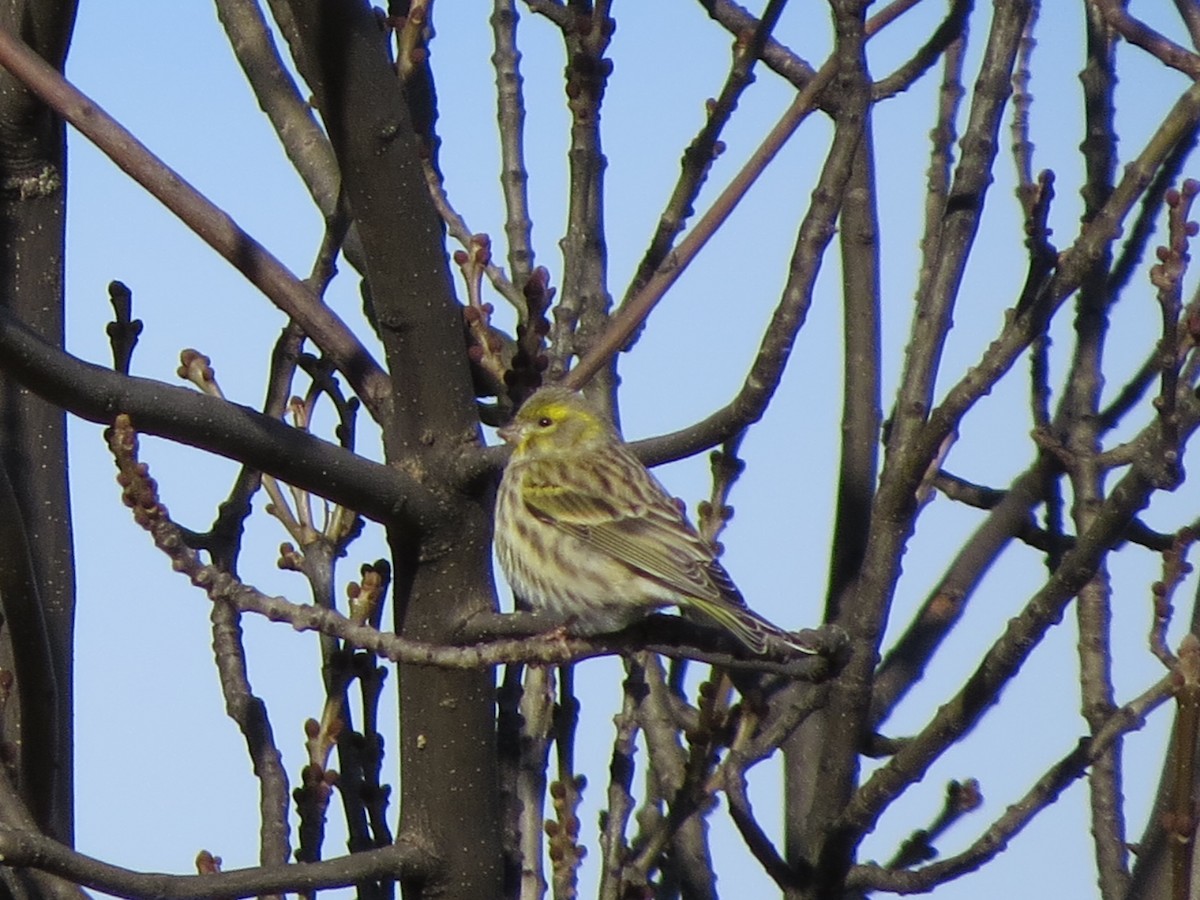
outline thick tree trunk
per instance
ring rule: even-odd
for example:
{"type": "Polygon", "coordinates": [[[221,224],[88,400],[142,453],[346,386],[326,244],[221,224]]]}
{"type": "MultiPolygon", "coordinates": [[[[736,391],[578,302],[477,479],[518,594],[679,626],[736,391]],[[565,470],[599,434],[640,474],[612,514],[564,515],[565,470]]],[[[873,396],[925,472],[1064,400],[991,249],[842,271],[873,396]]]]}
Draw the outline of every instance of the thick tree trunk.
{"type": "MultiPolygon", "coordinates": [[[[490,572],[490,490],[482,485],[469,495],[451,484],[454,459],[462,448],[480,440],[463,335],[461,310],[454,298],[444,245],[444,230],[430,198],[420,166],[420,148],[400,81],[387,56],[387,35],[365,1],[290,0],[301,47],[292,47],[332,141],[342,174],[342,188],[352,210],[365,255],[367,308],[385,349],[394,390],[391,407],[381,423],[388,464],[406,469],[446,499],[439,516],[414,530],[388,529],[394,556],[397,629],[414,638],[445,643],[462,620],[495,604],[490,572]]],[[[431,883],[404,884],[405,897],[480,898],[501,895],[501,852],[495,752],[494,679],[492,671],[454,672],[406,665],[400,671],[401,836],[426,843],[443,865],[431,883]]]]}
{"type": "MultiPolygon", "coordinates": [[[[0,378],[0,604],[4,620],[0,635],[0,669],[13,673],[16,702],[7,703],[1,738],[7,747],[19,748],[16,770],[19,790],[40,828],[63,843],[72,843],[72,666],[74,587],[64,411],[10,380],[0,378]]],[[[57,347],[63,345],[63,274],[66,171],[64,125],[6,72],[0,71],[0,302],[57,347]]],[[[75,16],[75,3],[68,0],[6,3],[0,13],[0,26],[21,37],[54,66],[62,67],[75,16]]]]}

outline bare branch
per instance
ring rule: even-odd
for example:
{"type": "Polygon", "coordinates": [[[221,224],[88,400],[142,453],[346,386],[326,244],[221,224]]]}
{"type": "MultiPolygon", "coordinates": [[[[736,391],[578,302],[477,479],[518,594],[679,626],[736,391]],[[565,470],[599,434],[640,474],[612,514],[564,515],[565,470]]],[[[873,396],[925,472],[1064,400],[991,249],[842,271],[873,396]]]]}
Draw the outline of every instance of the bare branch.
{"type": "MultiPolygon", "coordinates": [[[[1098,258],[1081,283],[1074,326],[1077,337],[1055,434],[1062,435],[1070,456],[1065,466],[1075,500],[1072,511],[1077,533],[1085,532],[1103,498],[1105,471],[1098,459],[1102,432],[1099,410],[1103,380],[1103,351],[1108,328],[1107,311],[1112,301],[1105,290],[1111,250],[1098,258]]],[[[1087,136],[1083,148],[1087,181],[1082,193],[1085,200],[1084,222],[1091,220],[1111,195],[1117,162],[1114,114],[1115,71],[1113,42],[1107,29],[1098,29],[1089,10],[1088,63],[1083,74],[1087,136]]],[[[1112,667],[1112,590],[1107,569],[1103,564],[1078,594],[1076,611],[1079,628],[1080,690],[1083,713],[1094,734],[1104,725],[1115,706],[1112,667]]],[[[1130,880],[1121,781],[1122,742],[1116,739],[1107,753],[1096,760],[1089,782],[1092,829],[1101,896],[1108,900],[1124,898],[1130,880]]]]}
{"type": "MultiPolygon", "coordinates": [[[[430,159],[422,159],[422,169],[431,198],[447,229],[447,233],[464,247],[470,251],[477,242],[479,235],[472,231],[464,218],[451,204],[441,173],[430,159]]],[[[500,267],[492,263],[490,257],[482,268],[494,289],[518,310],[524,309],[523,297],[518,287],[508,277],[500,267]]]]}
{"type": "Polygon", "coordinates": [[[875,83],[872,89],[872,98],[877,101],[887,99],[911,87],[937,60],[944,53],[957,42],[964,38],[967,24],[967,17],[973,5],[972,0],[954,0],[946,16],[916,53],[894,72],[875,83]]]}
{"type": "Polygon", "coordinates": [[[1176,8],[1188,31],[1195,49],[1200,49],[1200,7],[1192,0],[1175,0],[1176,8]]]}
{"type": "Polygon", "coordinates": [[[608,805],[604,813],[599,841],[602,857],[602,870],[597,894],[598,900],[620,900],[623,896],[623,866],[629,848],[625,837],[629,819],[634,809],[634,800],[631,790],[635,767],[636,740],[640,729],[638,710],[647,695],[642,655],[635,655],[625,659],[626,677],[622,682],[623,694],[622,708],[615,718],[616,733],[609,767],[610,779],[607,794],[608,805]]]}
{"type": "Polygon", "coordinates": [[[561,29],[566,29],[572,25],[572,14],[561,0],[526,0],[527,4],[532,12],[544,16],[555,24],[561,29]]]}
{"type": "Polygon", "coordinates": [[[783,859],[757,821],[750,805],[744,769],[727,763],[724,768],[725,778],[724,788],[729,804],[730,815],[741,836],[754,856],[781,889],[797,886],[800,881],[783,859]]]}
{"type": "Polygon", "coordinates": [[[1141,695],[1115,711],[1101,730],[1081,740],[1078,746],[1049,769],[1020,801],[1009,806],[1001,817],[964,852],[916,870],[890,870],[876,864],[859,865],[852,868],[847,880],[848,886],[905,893],[928,891],[962,874],[976,870],[1003,850],[1034,816],[1055,800],[1070,783],[1086,774],[1090,764],[1105,753],[1113,742],[1125,734],[1143,727],[1145,716],[1170,697],[1174,687],[1169,676],[1161,680],[1141,695]]]}
{"type": "MultiPolygon", "coordinates": [[[[768,330],[746,386],[733,403],[692,427],[661,438],[647,454],[657,462],[680,458],[725,440],[742,427],[759,419],[773,391],[784,364],[809,300],[802,283],[815,277],[821,249],[829,240],[832,220],[840,203],[843,180],[838,177],[843,154],[831,153],[798,238],[789,285],[768,330]],[[750,386],[762,379],[765,389],[750,386]]],[[[563,381],[569,387],[580,388],[616,352],[625,346],[669,289],[728,216],[769,163],[813,109],[822,91],[830,84],[838,69],[832,57],[806,85],[749,159],[696,224],[634,296],[627,298],[599,338],[563,381]]],[[[868,39],[910,6],[912,0],[897,0],[866,22],[865,34],[868,39]]]]}
{"type": "Polygon", "coordinates": [[[522,289],[534,269],[535,256],[532,244],[532,224],[529,214],[524,139],[525,118],[523,80],[520,71],[521,54],[516,41],[519,18],[514,0],[495,0],[491,20],[495,50],[492,59],[496,74],[498,116],[501,160],[501,185],[504,192],[506,211],[505,233],[507,239],[510,276],[517,288],[522,289]]]}
{"type": "Polygon", "coordinates": [[[245,276],[273,302],[301,325],[307,335],[335,361],[377,420],[386,415],[391,403],[390,380],[348,326],[265,248],[238,227],[234,221],[156,157],[144,145],[24,45],[0,29],[0,62],[177,216],[245,276]]]}
{"type": "Polygon", "coordinates": [[[512,788],[521,807],[518,822],[519,832],[521,900],[540,900],[546,892],[547,884],[543,865],[544,849],[545,804],[547,785],[546,773],[553,708],[553,668],[546,666],[526,667],[520,702],[519,760],[515,783],[512,788]]]}
{"type": "Polygon", "coordinates": [[[838,618],[832,606],[861,567],[869,532],[871,500],[877,482],[880,441],[882,436],[881,337],[882,300],[880,278],[878,202],[874,150],[874,131],[869,122],[856,152],[841,208],[839,233],[843,278],[843,395],[841,417],[842,438],[839,463],[835,521],[826,598],[826,620],[838,618]]]}
{"type": "MultiPolygon", "coordinates": [[[[1003,636],[989,650],[975,671],[950,701],[941,707],[922,731],[896,753],[888,763],[874,773],[857,792],[840,817],[840,826],[861,834],[869,830],[887,804],[926,772],[930,764],[952,743],[969,731],[1052,625],[1060,620],[1066,605],[1092,577],[1134,513],[1144,507],[1156,490],[1163,486],[1162,456],[1175,456],[1180,447],[1167,447],[1153,424],[1141,435],[1145,454],[1113,488],[1086,534],[1082,535],[1044,586],[1033,596],[1020,614],[1011,620],[1003,636]]],[[[1200,422],[1200,410],[1193,408],[1180,438],[1186,439],[1200,422]]]]}
{"type": "Polygon", "coordinates": [[[265,703],[251,691],[239,615],[231,605],[217,602],[212,605],[213,650],[228,715],[237,724],[245,739],[253,770],[259,782],[260,836],[259,862],[265,866],[285,865],[291,859],[291,851],[287,813],[289,801],[288,779],[281,755],[275,742],[265,703]]]}
{"type": "Polygon", "coordinates": [[[1124,5],[1116,0],[1092,0],[1097,9],[1102,13],[1108,24],[1130,43],[1145,50],[1165,65],[1180,71],[1193,79],[1200,78],[1200,56],[1175,43],[1136,17],[1129,14],[1124,5]]]}
{"type": "Polygon", "coordinates": [[[706,118],[699,132],[682,154],[681,173],[662,213],[649,245],[625,294],[623,305],[635,297],[664,262],[677,236],[694,210],[693,205],[717,156],[724,149],[717,139],[730,120],[742,94],[754,81],[753,68],[769,39],[785,4],[779,0],[772,0],[767,5],[762,18],[755,22],[739,7],[730,2],[706,3],[710,14],[717,18],[716,8],[726,11],[736,10],[746,23],[745,29],[736,33],[730,69],[718,98],[706,102],[706,118]]]}
{"type": "Polygon", "coordinates": [[[437,504],[430,492],[397,469],[376,463],[245,407],[192,391],[148,379],[124,376],[84,362],[43,342],[0,306],[0,369],[46,398],[82,418],[107,425],[118,410],[131,416],[142,431],[206,450],[272,474],[287,483],[319,494],[377,520],[415,519],[436,514],[437,504]]]}
{"type": "Polygon", "coordinates": [[[978,780],[968,779],[964,782],[952,781],[947,785],[942,808],[929,827],[919,829],[903,842],[897,854],[887,865],[888,869],[898,869],[928,861],[938,855],[934,842],[943,833],[965,815],[979,808],[984,803],[978,780]]]}
{"type": "MultiPolygon", "coordinates": [[[[232,49],[262,110],[273,125],[285,153],[306,186],[321,214],[328,220],[340,213],[340,177],[336,159],[328,139],[317,123],[312,111],[284,64],[257,0],[216,0],[218,18],[225,30],[232,49]]],[[[357,235],[351,231],[346,243],[347,260],[362,273],[365,265],[357,235]]]]}
{"type": "MultiPolygon", "coordinates": [[[[989,390],[1041,330],[1041,324],[1077,289],[1091,264],[1112,241],[1129,210],[1150,183],[1155,173],[1181,140],[1190,139],[1200,121],[1200,83],[1190,87],[1179,99],[1171,112],[1134,162],[1127,166],[1112,195],[1070,248],[1062,254],[1053,279],[1041,292],[1041,299],[1020,314],[1011,317],[1000,337],[989,346],[978,363],[957,384],[950,388],[940,406],[932,412],[922,438],[922,458],[930,458],[949,430],[955,427],[967,409],[989,390]]],[[[913,472],[910,477],[917,478],[920,472],[913,472]]]]}
{"type": "Polygon", "coordinates": [[[172,875],[136,872],[106,863],[76,852],[40,834],[0,826],[0,852],[6,868],[33,868],[59,876],[86,887],[114,896],[137,900],[147,897],[171,897],[180,900],[219,900],[350,886],[371,878],[408,876],[415,877],[432,872],[434,864],[423,849],[402,839],[390,847],[316,863],[297,863],[195,875],[172,875]]]}
{"type": "MultiPolygon", "coordinates": [[[[550,333],[550,380],[560,380],[572,356],[587,353],[606,329],[611,301],[607,280],[607,242],[604,217],[604,171],[608,164],[601,147],[600,112],[613,61],[605,57],[615,26],[607,2],[571,7],[572,25],[562,30],[567,59],[565,92],[571,117],[568,148],[567,228],[561,242],[564,255],[562,289],[550,333]]],[[[607,376],[601,390],[606,393],[612,387],[607,376]]]]}
{"type": "MultiPolygon", "coordinates": [[[[834,75],[835,67],[828,61],[815,78],[803,89],[744,166],[687,235],[633,298],[627,299],[610,321],[603,334],[567,376],[564,382],[569,387],[580,388],[618,350],[624,346],[657,304],[732,211],[748,189],[812,110],[815,99],[834,75]]],[[[725,434],[711,443],[716,443],[730,435],[725,434]]]]}
{"type": "MultiPolygon", "coordinates": [[[[949,191],[948,207],[941,212],[934,253],[924,262],[931,270],[927,280],[923,280],[916,305],[889,438],[889,459],[909,457],[909,445],[931,407],[934,383],[968,254],[974,243],[996,153],[1000,121],[1010,89],[1011,76],[1029,8],[1028,2],[1006,4],[998,9],[987,44],[962,145],[964,151],[949,191]]],[[[919,464],[914,458],[912,464],[923,468],[933,456],[933,448],[928,447],[919,464]]],[[[939,445],[949,429],[938,438],[939,445]]]]}
{"type": "MultiPolygon", "coordinates": [[[[768,38],[761,47],[760,56],[765,65],[799,89],[803,89],[816,74],[813,68],[789,49],[772,38],[768,38]]],[[[698,0],[710,16],[730,32],[738,36],[749,33],[760,27],[760,23],[747,10],[731,0],[698,0]]]]}
{"type": "Polygon", "coordinates": [[[907,693],[921,678],[934,654],[960,619],[971,597],[992,564],[1022,526],[1030,521],[1032,508],[1037,505],[1045,467],[1036,464],[1016,478],[1001,500],[958,551],[952,562],[895,644],[884,657],[874,679],[871,713],[872,727],[878,727],[907,693]]]}

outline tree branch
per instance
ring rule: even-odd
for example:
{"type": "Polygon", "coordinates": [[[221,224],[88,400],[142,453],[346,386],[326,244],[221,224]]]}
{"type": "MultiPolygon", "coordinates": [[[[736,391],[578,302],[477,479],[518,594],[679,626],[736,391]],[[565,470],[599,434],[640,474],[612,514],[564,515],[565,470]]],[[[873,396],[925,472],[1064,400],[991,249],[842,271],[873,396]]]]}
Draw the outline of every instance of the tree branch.
{"type": "Polygon", "coordinates": [[[173,875],[132,871],[88,857],[38,833],[0,826],[0,855],[6,868],[32,868],[59,876],[86,887],[130,900],[169,897],[179,900],[221,900],[352,886],[371,878],[426,875],[434,870],[434,862],[424,850],[402,838],[393,846],[321,862],[268,866],[199,875],[173,875]]]}
{"type": "Polygon", "coordinates": [[[718,17],[717,10],[739,13],[729,73],[718,97],[707,102],[705,123],[682,155],[680,176],[659,218],[659,222],[622,302],[628,302],[637,295],[666,259],[676,238],[694,211],[693,205],[719,152],[718,139],[731,118],[743,93],[754,81],[753,69],[770,37],[785,4],[777,0],[768,3],[760,20],[756,21],[734,3],[706,1],[710,16],[718,17]]]}
{"type": "Polygon", "coordinates": [[[76,128],[238,270],[280,308],[299,323],[309,337],[320,346],[343,373],[378,421],[391,406],[389,379],[352,331],[275,257],[244,231],[226,214],[149,151],[142,143],[8,32],[0,28],[0,63],[76,128]]]}
{"type": "MultiPolygon", "coordinates": [[[[284,64],[257,0],[216,0],[218,17],[226,32],[231,47],[263,112],[274,128],[284,151],[323,216],[328,220],[340,214],[340,175],[336,159],[328,139],[317,123],[312,111],[284,64]]],[[[345,244],[346,259],[361,273],[364,269],[363,250],[352,225],[345,244]]]]}
{"type": "Polygon", "coordinates": [[[920,681],[931,659],[961,617],[972,595],[990,567],[1020,528],[1030,520],[1032,510],[1039,501],[1039,490],[1044,477],[1044,467],[1036,463],[1015,479],[1000,501],[958,551],[950,565],[901,636],[884,657],[875,674],[871,710],[871,727],[878,727],[914,685],[920,681]]]}
{"type": "Polygon", "coordinates": [[[1080,285],[1090,267],[1119,232],[1121,223],[1130,209],[1181,140],[1189,139],[1200,121],[1200,84],[1194,84],[1185,91],[1138,157],[1125,168],[1121,179],[1108,200],[1070,248],[1061,254],[1053,277],[1030,307],[1010,315],[1003,332],[985,351],[977,364],[949,389],[940,405],[932,412],[921,436],[922,451],[913,458],[907,478],[915,485],[941,443],[970,407],[989,391],[1042,330],[1042,325],[1080,285]]]}
{"type": "Polygon", "coordinates": [[[497,103],[501,159],[501,184],[504,195],[506,214],[505,227],[510,277],[518,289],[522,289],[533,270],[535,257],[532,243],[532,223],[529,216],[528,177],[525,160],[525,114],[523,80],[520,71],[521,54],[517,46],[518,15],[515,0],[495,0],[491,21],[495,51],[492,58],[496,73],[497,103]]]}
{"type": "MultiPolygon", "coordinates": [[[[599,0],[595,4],[569,6],[571,26],[561,30],[567,57],[565,92],[570,116],[568,159],[567,226],[561,242],[563,253],[562,293],[555,309],[550,334],[550,364],[547,374],[553,381],[563,377],[572,355],[585,355],[606,335],[612,298],[608,286],[607,240],[604,216],[604,172],[608,162],[603,154],[600,125],[602,103],[613,61],[605,57],[615,25],[608,0],[599,0]]],[[[599,389],[607,404],[613,400],[615,364],[611,352],[600,360],[607,368],[599,389]]],[[[602,366],[596,366],[588,376],[598,373],[602,366]]],[[[582,387],[585,381],[577,381],[572,386],[582,387]]]]}
{"type": "Polygon", "coordinates": [[[41,340],[0,307],[0,368],[41,396],[90,421],[107,425],[119,411],[131,415],[140,431],[178,441],[238,461],[380,521],[417,520],[435,516],[439,508],[431,492],[398,469],[383,466],[243,406],[153,380],[122,375],[82,361],[41,340]]]}
{"type": "Polygon", "coordinates": [[[1165,65],[1178,70],[1193,79],[1200,78],[1200,56],[1177,44],[1128,13],[1124,5],[1114,0],[1092,0],[1097,9],[1102,13],[1109,26],[1132,44],[1145,50],[1165,65]]]}
{"type": "Polygon", "coordinates": [[[915,478],[917,467],[923,472],[933,452],[920,454],[920,460],[913,457],[908,448],[924,422],[932,403],[933,389],[967,257],[974,244],[997,151],[1000,122],[1010,91],[1010,79],[1030,3],[1010,3],[998,8],[974,91],[974,99],[961,145],[964,151],[948,193],[946,207],[939,211],[937,235],[923,264],[931,270],[917,299],[889,437],[888,460],[911,458],[910,476],[915,478]]]}
{"type": "MultiPolygon", "coordinates": [[[[765,65],[800,90],[817,74],[812,66],[776,40],[768,37],[760,49],[759,54],[765,65]]],[[[741,35],[753,32],[761,24],[745,8],[730,0],[698,0],[711,18],[739,39],[741,35]]]]}
{"type": "MultiPolygon", "coordinates": [[[[868,832],[884,808],[905,789],[921,778],[935,759],[971,729],[1055,622],[1059,622],[1066,606],[1090,579],[1135,513],[1146,506],[1152,494],[1163,485],[1163,460],[1182,453],[1182,446],[1165,446],[1154,422],[1142,434],[1143,450],[1138,460],[1111,491],[1086,534],[1082,535],[1044,586],[1029,601],[1024,610],[1010,621],[1005,633],[988,651],[975,671],[951,700],[941,707],[922,731],[904,746],[858,790],[839,817],[838,826],[859,835],[868,832]]],[[[1200,412],[1194,403],[1180,438],[1185,441],[1200,421],[1200,412]]]]}
{"type": "Polygon", "coordinates": [[[1003,850],[1034,816],[1055,800],[1070,783],[1086,774],[1088,767],[1105,753],[1116,739],[1143,726],[1146,715],[1169,698],[1174,688],[1171,677],[1167,677],[1113,713],[1099,730],[1080,740],[1079,745],[1050,768],[1019,801],[1009,806],[1003,815],[965,851],[917,870],[891,870],[875,864],[857,865],[848,874],[847,887],[903,893],[925,892],[962,874],[978,869],[1003,850]]]}

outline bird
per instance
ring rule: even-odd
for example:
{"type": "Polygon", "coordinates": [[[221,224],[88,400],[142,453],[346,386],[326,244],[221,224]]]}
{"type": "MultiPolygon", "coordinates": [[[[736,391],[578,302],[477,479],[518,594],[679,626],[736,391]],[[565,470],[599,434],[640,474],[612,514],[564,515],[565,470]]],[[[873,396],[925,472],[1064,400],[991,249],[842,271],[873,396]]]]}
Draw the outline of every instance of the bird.
{"type": "Polygon", "coordinates": [[[717,547],[698,533],[676,501],[622,441],[609,420],[576,391],[555,384],[535,390],[497,434],[513,448],[497,492],[493,539],[500,567],[514,592],[532,611],[547,613],[564,622],[568,632],[584,637],[618,631],[663,608],[674,606],[689,618],[717,626],[754,654],[767,654],[772,640],[801,653],[817,652],[796,635],[779,628],[749,609],[735,584],[717,557],[717,547]]]}

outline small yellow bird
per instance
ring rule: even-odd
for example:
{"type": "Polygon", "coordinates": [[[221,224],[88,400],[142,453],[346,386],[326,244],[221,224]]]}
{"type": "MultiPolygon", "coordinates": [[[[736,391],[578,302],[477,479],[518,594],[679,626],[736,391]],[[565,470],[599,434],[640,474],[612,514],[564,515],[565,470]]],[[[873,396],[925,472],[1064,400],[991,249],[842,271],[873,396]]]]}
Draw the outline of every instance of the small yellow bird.
{"type": "Polygon", "coordinates": [[[816,650],[751,611],[717,557],[713,545],[700,536],[665,489],[622,442],[609,422],[576,392],[553,386],[536,391],[498,434],[514,448],[500,484],[495,513],[495,544],[500,564],[514,592],[533,609],[561,617],[575,634],[590,635],[620,630],[656,610],[673,604],[690,617],[701,618],[729,632],[754,654],[766,653],[771,638],[794,650],[810,654],[816,650]]]}

